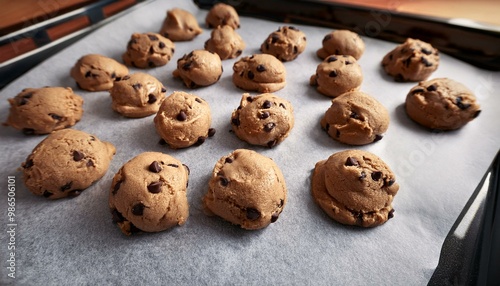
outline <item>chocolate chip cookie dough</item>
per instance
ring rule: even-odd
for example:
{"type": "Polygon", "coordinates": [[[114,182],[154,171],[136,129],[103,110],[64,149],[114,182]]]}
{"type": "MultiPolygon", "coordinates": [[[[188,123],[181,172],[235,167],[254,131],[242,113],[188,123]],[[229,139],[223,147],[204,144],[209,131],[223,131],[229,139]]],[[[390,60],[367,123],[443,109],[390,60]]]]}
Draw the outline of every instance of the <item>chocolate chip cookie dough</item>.
{"type": "Polygon", "coordinates": [[[287,190],[283,174],[273,160],[254,151],[243,149],[238,149],[219,159],[214,168],[209,183],[208,191],[202,200],[205,211],[208,215],[216,215],[244,229],[251,230],[261,229],[277,221],[287,201],[287,190]]]}
{"type": "Polygon", "coordinates": [[[165,97],[166,88],[154,77],[145,73],[135,73],[135,74],[124,76],[120,81],[116,81],[110,92],[112,100],[112,109],[126,117],[136,118],[148,116],[157,113],[161,104],[165,97]]]}
{"type": "Polygon", "coordinates": [[[128,74],[128,68],[115,60],[98,54],[90,54],[82,57],[77,61],[71,70],[70,75],[76,82],[79,88],[90,91],[105,91],[112,88],[114,81],[128,74]]]}
{"type": "Polygon", "coordinates": [[[233,132],[241,139],[251,144],[256,145],[266,146],[271,148],[282,142],[289,134],[294,125],[294,121],[293,108],[290,102],[275,95],[270,93],[267,93],[252,97],[248,94],[243,94],[240,105],[237,109],[233,111],[231,119],[231,124],[233,132]]]}
{"type": "Polygon", "coordinates": [[[158,152],[146,152],[140,154],[124,164],[114,176],[109,193],[109,206],[113,220],[125,235],[130,235],[141,231],[148,232],[156,232],[163,231],[177,225],[183,225],[189,216],[189,208],[186,194],[189,174],[188,168],[175,158],[169,155],[158,152]]]}
{"type": "Polygon", "coordinates": [[[330,137],[340,142],[352,145],[362,145],[367,144],[381,140],[388,128],[390,119],[387,109],[379,102],[374,98],[360,91],[356,91],[344,94],[332,100],[331,106],[326,112],[320,123],[322,128],[327,132],[330,137]]]}
{"type": "Polygon", "coordinates": [[[438,50],[434,48],[428,43],[415,39],[408,38],[403,44],[399,45],[385,56],[382,61],[382,66],[386,73],[394,78],[397,82],[414,81],[421,81],[425,80],[438,68],[439,62],[439,55],[438,50]]]}
{"type": "Polygon", "coordinates": [[[85,132],[71,129],[63,129],[52,133],[37,145],[22,165],[24,180],[27,189],[36,195],[45,197],[51,199],[57,199],[65,197],[73,197],[78,195],[105,174],[115,153],[115,146],[109,142],[101,141],[96,137],[85,132]]]}
{"type": "Polygon", "coordinates": [[[347,150],[333,154],[326,160],[322,160],[316,164],[312,177],[311,192],[316,203],[333,219],[342,224],[353,225],[364,227],[373,227],[383,224],[395,214],[392,206],[392,202],[399,189],[395,176],[387,164],[374,154],[360,150],[347,150]]]}
{"type": "Polygon", "coordinates": [[[247,91],[257,91],[263,93],[275,92],[283,88],[286,84],[286,69],[282,62],[272,55],[264,54],[257,54],[250,56],[244,57],[237,61],[233,66],[233,74],[232,79],[235,86],[247,91]]]}
{"type": "Polygon", "coordinates": [[[179,8],[175,8],[168,11],[159,34],[173,41],[190,41],[203,32],[198,23],[195,17],[189,12],[185,10],[179,8]]]}
{"type": "Polygon", "coordinates": [[[210,9],[206,17],[206,24],[208,28],[215,28],[218,26],[224,26],[226,25],[236,29],[240,28],[240,22],[239,17],[236,10],[232,6],[222,3],[217,3],[210,9]]]}
{"type": "Polygon", "coordinates": [[[318,57],[324,59],[331,55],[349,55],[353,57],[357,60],[360,59],[365,50],[365,43],[357,33],[352,32],[348,30],[336,30],[329,33],[323,38],[322,43],[322,47],[317,52],[318,57]]]}
{"type": "Polygon", "coordinates": [[[479,115],[481,111],[473,92],[462,84],[453,80],[446,78],[439,78],[428,81],[423,81],[411,89],[406,98],[405,109],[409,117],[421,125],[436,130],[454,130],[462,127],[479,115]]]}
{"type": "Polygon", "coordinates": [[[317,66],[316,73],[310,77],[310,86],[316,86],[317,91],[326,96],[331,97],[336,97],[344,93],[357,90],[359,89],[363,80],[363,76],[361,68],[356,59],[348,55],[330,55],[317,66]]]}
{"type": "Polygon", "coordinates": [[[262,53],[269,54],[274,56],[281,61],[291,61],[297,58],[305,49],[307,44],[307,40],[305,34],[301,31],[293,26],[283,26],[276,31],[271,33],[262,44],[260,48],[262,53]]]}
{"type": "Polygon", "coordinates": [[[171,59],[175,50],[175,45],[171,40],[156,33],[133,33],[127,45],[127,51],[121,56],[126,65],[141,68],[151,68],[166,65],[171,59]]]}
{"type": "Polygon", "coordinates": [[[162,104],[157,114],[154,119],[155,126],[158,133],[165,142],[173,149],[184,148],[194,145],[198,146],[204,143],[207,138],[215,135],[215,129],[211,128],[211,115],[210,108],[207,102],[198,96],[179,91],[176,91],[167,97],[162,104]]]}
{"type": "Polygon", "coordinates": [[[245,43],[238,33],[231,27],[226,25],[227,26],[217,26],[211,33],[211,38],[205,42],[204,47],[206,50],[217,53],[222,60],[234,58],[239,57],[246,46],[245,43]]]}
{"type": "Polygon", "coordinates": [[[79,95],[75,94],[71,88],[55,87],[44,87],[42,88],[31,88],[23,89],[16,97],[9,99],[10,107],[9,115],[5,125],[10,126],[19,130],[28,135],[33,134],[47,134],[53,131],[71,127],[77,123],[81,118],[83,113],[83,99],[79,95]]]}
{"type": "Polygon", "coordinates": [[[173,71],[173,77],[182,79],[186,87],[193,88],[207,86],[214,84],[220,79],[223,71],[222,63],[220,57],[215,53],[204,50],[195,50],[185,55],[177,61],[177,69],[173,71]]]}

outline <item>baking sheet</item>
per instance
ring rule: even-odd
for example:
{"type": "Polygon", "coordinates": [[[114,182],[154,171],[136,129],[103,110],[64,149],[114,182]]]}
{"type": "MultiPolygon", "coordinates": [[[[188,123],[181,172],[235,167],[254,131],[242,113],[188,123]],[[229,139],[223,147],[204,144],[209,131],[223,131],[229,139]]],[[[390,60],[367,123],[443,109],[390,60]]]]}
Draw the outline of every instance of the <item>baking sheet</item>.
{"type": "MultiPolygon", "coordinates": [[[[19,167],[31,151],[46,136],[26,136],[10,127],[1,127],[1,158],[0,171],[2,182],[0,200],[3,230],[0,235],[1,274],[0,284],[36,285],[135,285],[139,284],[190,285],[425,285],[430,278],[437,264],[442,243],[447,233],[500,147],[500,96],[493,91],[500,89],[499,73],[481,70],[443,54],[439,68],[431,78],[448,77],[461,82],[474,91],[482,108],[480,116],[460,130],[443,133],[432,133],[418,126],[407,117],[403,108],[404,98],[414,83],[396,83],[381,70],[380,61],[396,44],[363,37],[368,49],[359,61],[365,78],[361,89],[378,99],[389,111],[391,118],[390,128],[381,141],[367,146],[353,147],[336,142],[320,129],[319,120],[330,105],[330,99],[319,94],[307,83],[321,60],[314,55],[324,37],[331,29],[297,25],[307,35],[308,47],[295,61],[284,63],[287,70],[287,87],[275,93],[294,105],[296,124],[289,137],[274,149],[251,146],[229,132],[231,112],[238,106],[243,91],[235,87],[231,80],[234,59],[223,61],[224,72],[219,82],[212,86],[190,90],[171,76],[178,58],[194,49],[202,49],[211,32],[203,24],[207,11],[198,9],[190,0],[153,1],[103,27],[36,67],[0,92],[1,121],[5,123],[9,108],[7,101],[26,87],[70,86],[85,99],[83,119],[73,128],[88,132],[114,144],[117,152],[106,175],[77,198],[51,201],[33,195],[24,187],[19,167]],[[127,119],[112,111],[108,92],[86,92],[78,89],[69,74],[70,69],[80,56],[90,53],[98,53],[120,60],[132,32],[159,32],[167,8],[183,8],[193,13],[204,30],[194,41],[177,43],[173,60],[165,66],[147,70],[167,87],[167,95],[178,89],[194,93],[209,101],[216,135],[201,146],[178,150],[159,145],[152,116],[140,119],[127,119]],[[111,220],[107,199],[112,177],[125,162],[144,151],[158,151],[170,154],[189,166],[191,171],[188,195],[190,215],[185,225],[160,233],[125,236],[111,220]],[[344,226],[333,221],[313,202],[310,193],[310,176],[315,163],[338,151],[355,148],[370,151],[381,157],[395,172],[400,189],[394,201],[395,217],[382,226],[372,229],[344,226]],[[208,217],[203,212],[201,203],[213,166],[219,158],[238,148],[252,149],[274,159],[284,174],[288,188],[288,202],[278,221],[263,230],[246,231],[215,217],[208,217]],[[15,264],[15,279],[8,277],[9,269],[7,194],[8,176],[15,176],[15,264]]],[[[247,44],[242,56],[258,53],[260,45],[269,34],[283,24],[241,16],[241,29],[237,30],[247,44]]],[[[144,71],[132,68],[131,72],[144,71]]]]}

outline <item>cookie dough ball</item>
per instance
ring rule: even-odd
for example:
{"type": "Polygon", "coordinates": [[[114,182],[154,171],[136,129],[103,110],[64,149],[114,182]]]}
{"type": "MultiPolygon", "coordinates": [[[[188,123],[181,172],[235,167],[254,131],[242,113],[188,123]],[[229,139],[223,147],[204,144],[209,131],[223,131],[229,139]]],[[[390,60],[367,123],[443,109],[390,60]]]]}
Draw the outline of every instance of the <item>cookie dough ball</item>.
{"type": "Polygon", "coordinates": [[[79,95],[75,94],[71,88],[55,87],[46,87],[42,88],[30,88],[24,89],[15,97],[8,100],[10,104],[10,110],[6,125],[21,130],[27,135],[34,134],[47,134],[53,131],[68,128],[74,125],[81,119],[83,112],[83,99],[79,95]]]}
{"type": "Polygon", "coordinates": [[[155,33],[142,33],[144,34],[133,33],[127,45],[127,51],[121,56],[126,65],[141,68],[148,68],[162,66],[166,65],[171,59],[175,50],[175,44],[169,39],[155,33]]]}
{"type": "Polygon", "coordinates": [[[222,3],[217,3],[210,9],[206,17],[206,24],[208,28],[214,28],[218,26],[224,26],[226,25],[235,29],[240,28],[240,22],[239,17],[236,10],[232,6],[222,3]]]}
{"type": "Polygon", "coordinates": [[[209,183],[209,189],[203,200],[205,212],[209,215],[216,215],[247,230],[254,230],[263,228],[276,221],[283,210],[287,199],[287,190],[284,178],[280,170],[273,160],[251,150],[239,149],[219,159],[214,168],[209,183]]]}
{"type": "Polygon", "coordinates": [[[316,86],[317,91],[326,96],[331,97],[336,97],[344,93],[357,90],[359,89],[363,80],[363,76],[361,68],[356,59],[348,55],[331,55],[318,65],[315,74],[310,77],[310,86],[316,86]]]}
{"type": "Polygon", "coordinates": [[[260,49],[262,53],[269,54],[274,56],[278,59],[282,61],[291,61],[295,59],[305,50],[307,42],[306,37],[304,33],[298,29],[292,26],[283,26],[276,31],[270,34],[262,44],[260,49]]]}
{"type": "Polygon", "coordinates": [[[165,142],[173,149],[184,148],[194,145],[198,146],[204,143],[207,138],[215,135],[215,129],[211,128],[211,113],[210,108],[207,102],[198,96],[179,91],[176,91],[166,98],[163,102],[157,114],[154,119],[155,126],[158,133],[165,142]]]}
{"type": "Polygon", "coordinates": [[[147,232],[160,232],[175,226],[184,224],[189,214],[189,208],[186,194],[189,174],[188,168],[175,158],[169,155],[158,152],[146,152],[140,154],[124,164],[114,176],[109,194],[109,205],[113,220],[119,227],[124,234],[128,235],[142,231],[147,232]]]}
{"type": "Polygon", "coordinates": [[[439,78],[428,81],[421,82],[411,89],[406,98],[405,110],[410,118],[423,126],[436,130],[452,130],[460,128],[478,116],[481,110],[472,91],[460,83],[447,78],[439,78]]]}
{"type": "Polygon", "coordinates": [[[115,81],[113,88],[109,91],[112,99],[112,109],[126,117],[136,118],[149,116],[158,112],[159,108],[165,97],[166,88],[154,77],[145,73],[137,73],[123,77],[120,81],[115,81]]]}
{"type": "Polygon", "coordinates": [[[167,11],[167,14],[161,29],[160,34],[167,38],[173,41],[190,41],[203,32],[201,28],[200,28],[196,19],[191,13],[185,10],[179,8],[175,8],[167,11]]]}
{"type": "Polygon", "coordinates": [[[349,55],[353,57],[357,60],[360,59],[365,50],[365,43],[357,33],[346,30],[336,30],[329,33],[323,38],[322,43],[322,47],[317,52],[318,57],[324,59],[331,55],[349,55]]]}
{"type": "Polygon", "coordinates": [[[340,223],[348,225],[355,225],[363,227],[374,227],[384,223],[393,216],[394,210],[392,206],[392,202],[399,189],[395,176],[387,164],[374,154],[359,150],[347,150],[333,154],[326,160],[321,161],[316,164],[312,177],[312,195],[316,203],[333,219],[340,223]]]}
{"type": "Polygon", "coordinates": [[[235,58],[241,55],[242,52],[246,47],[245,43],[240,36],[234,29],[227,25],[225,26],[217,26],[211,33],[211,38],[205,42],[204,48],[211,52],[217,53],[222,60],[235,58]]]}
{"type": "Polygon", "coordinates": [[[76,82],[79,88],[90,91],[106,91],[112,88],[114,81],[128,74],[129,72],[127,67],[113,59],[97,54],[90,54],[82,57],[77,61],[71,70],[70,75],[76,82]]]}
{"type": "Polygon", "coordinates": [[[362,145],[367,144],[381,140],[388,128],[390,119],[387,109],[379,102],[374,98],[362,92],[356,91],[344,94],[332,100],[332,104],[325,114],[320,123],[322,128],[327,132],[330,137],[340,142],[352,145],[362,145]]]}
{"type": "Polygon", "coordinates": [[[222,62],[219,56],[215,53],[204,50],[195,50],[185,55],[177,61],[177,69],[173,71],[173,76],[177,78],[181,78],[186,86],[189,88],[193,88],[212,85],[220,79],[223,71],[222,62]]]}
{"type": "Polygon", "coordinates": [[[231,121],[232,129],[239,138],[251,144],[272,147],[282,142],[289,134],[294,125],[294,121],[293,108],[290,102],[275,95],[270,93],[267,93],[252,97],[248,94],[243,94],[240,105],[232,114],[231,121]]]}
{"type": "Polygon", "coordinates": [[[63,129],[52,133],[37,145],[22,165],[25,185],[33,194],[51,199],[57,199],[65,197],[73,197],[77,196],[90,185],[104,176],[115,153],[115,148],[113,144],[100,140],[94,136],[85,132],[71,129],[63,129]]]}
{"type": "Polygon", "coordinates": [[[263,93],[275,92],[283,88],[286,84],[286,69],[282,62],[272,55],[264,54],[258,54],[242,58],[233,64],[233,83],[240,88],[247,91],[257,91],[263,93]]]}
{"type": "Polygon", "coordinates": [[[439,62],[439,55],[438,50],[434,48],[428,43],[415,39],[408,38],[404,43],[398,46],[384,57],[382,61],[382,66],[388,75],[392,76],[395,80],[400,82],[411,81],[421,81],[425,80],[438,68],[439,62]]]}

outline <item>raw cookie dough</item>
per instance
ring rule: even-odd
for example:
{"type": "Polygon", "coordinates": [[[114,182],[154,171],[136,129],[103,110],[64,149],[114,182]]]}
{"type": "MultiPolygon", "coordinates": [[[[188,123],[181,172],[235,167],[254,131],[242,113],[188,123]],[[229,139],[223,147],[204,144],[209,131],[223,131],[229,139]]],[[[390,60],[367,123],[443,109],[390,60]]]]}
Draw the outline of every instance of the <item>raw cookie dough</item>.
{"type": "Polygon", "coordinates": [[[269,54],[274,56],[281,61],[291,61],[295,59],[305,50],[307,43],[306,37],[304,33],[298,29],[292,26],[283,26],[276,31],[271,33],[262,44],[260,48],[262,53],[269,54]]]}
{"type": "Polygon", "coordinates": [[[399,45],[385,56],[382,61],[382,66],[388,75],[394,77],[395,81],[403,82],[406,81],[421,81],[425,80],[438,68],[439,62],[439,55],[438,50],[434,48],[428,43],[415,39],[408,38],[403,44],[399,45]]]}
{"type": "Polygon", "coordinates": [[[318,57],[324,59],[330,55],[349,55],[353,57],[357,60],[360,59],[365,50],[365,43],[357,33],[346,30],[336,30],[329,33],[323,38],[322,43],[322,47],[317,52],[318,57]]]}
{"type": "Polygon", "coordinates": [[[157,114],[154,119],[154,123],[157,131],[161,138],[173,149],[184,148],[194,145],[198,146],[204,143],[207,138],[215,135],[215,129],[211,128],[211,115],[210,108],[207,102],[198,96],[179,91],[176,91],[166,98],[162,104],[157,114]]]}
{"type": "Polygon", "coordinates": [[[421,82],[411,89],[406,98],[405,109],[409,117],[423,126],[436,130],[451,130],[460,128],[478,116],[481,110],[472,91],[460,83],[447,78],[439,78],[421,82]]]}
{"type": "Polygon", "coordinates": [[[271,148],[283,141],[289,134],[294,125],[294,121],[293,108],[290,102],[275,95],[270,93],[267,93],[252,97],[248,94],[243,94],[240,105],[237,109],[233,111],[231,119],[231,124],[233,132],[241,139],[251,144],[266,146],[271,148]]]}
{"type": "Polygon", "coordinates": [[[312,177],[312,195],[316,203],[333,219],[343,224],[367,227],[374,227],[384,223],[393,216],[394,210],[392,206],[392,202],[399,189],[395,176],[387,164],[374,154],[360,150],[347,150],[333,154],[326,160],[321,161],[316,164],[312,177]]]}
{"type": "Polygon", "coordinates": [[[42,88],[30,88],[24,89],[15,97],[8,100],[10,104],[10,110],[6,125],[21,130],[26,134],[47,134],[53,131],[68,128],[74,125],[81,119],[83,112],[83,99],[79,95],[75,94],[71,88],[55,87],[44,87],[42,88]]]}
{"type": "Polygon", "coordinates": [[[217,3],[210,9],[206,17],[206,24],[208,28],[214,28],[218,26],[224,26],[226,25],[236,29],[240,28],[240,24],[239,17],[236,10],[232,6],[222,3],[217,3]]]}
{"type": "Polygon", "coordinates": [[[114,145],[108,142],[102,141],[90,134],[81,131],[70,129],[63,129],[52,133],[37,145],[22,165],[25,185],[33,194],[51,199],[57,199],[69,196],[74,197],[78,195],[105,174],[116,151],[114,145]]]}
{"type": "Polygon", "coordinates": [[[387,109],[379,102],[374,98],[360,91],[356,91],[344,94],[332,100],[332,104],[325,114],[320,123],[322,128],[327,132],[330,137],[340,142],[353,145],[362,145],[367,144],[381,140],[388,128],[390,119],[387,109]]]}
{"type": "Polygon", "coordinates": [[[166,65],[171,59],[175,50],[175,44],[169,39],[155,33],[142,33],[144,34],[133,33],[127,45],[127,51],[121,56],[126,65],[141,68],[148,68],[162,66],[166,65]]]}
{"type": "Polygon", "coordinates": [[[240,88],[247,91],[257,91],[263,93],[275,92],[283,88],[286,84],[286,69],[282,62],[272,55],[264,54],[258,54],[250,56],[244,57],[234,63],[233,68],[234,72],[232,78],[235,85],[240,88]]]}
{"type": "Polygon", "coordinates": [[[287,190],[283,174],[273,160],[254,151],[243,149],[238,149],[228,155],[219,159],[213,170],[207,194],[203,197],[203,204],[205,211],[208,215],[216,215],[247,230],[254,230],[263,228],[276,221],[283,210],[287,199],[287,190]]]}
{"type": "Polygon", "coordinates": [[[204,31],[200,28],[196,19],[191,13],[185,10],[179,8],[175,8],[167,11],[167,14],[160,31],[160,34],[169,39],[173,41],[190,41],[203,32],[204,31]]]}
{"type": "Polygon", "coordinates": [[[357,62],[352,56],[346,55],[330,55],[317,66],[316,73],[310,77],[310,86],[316,86],[318,91],[324,95],[330,97],[336,97],[342,94],[350,91],[354,91],[359,89],[363,80],[363,76],[361,68],[357,62]]]}
{"type": "Polygon", "coordinates": [[[177,78],[181,78],[186,86],[186,87],[193,88],[212,85],[220,79],[223,71],[222,63],[220,57],[215,53],[204,50],[195,50],[185,55],[177,61],[177,69],[173,71],[173,76],[177,78]]]}
{"type": "Polygon", "coordinates": [[[219,26],[211,32],[211,38],[205,42],[204,47],[206,50],[217,53],[222,60],[235,58],[241,55],[242,52],[246,47],[245,43],[237,32],[231,27],[226,25],[227,26],[219,26]]]}
{"type": "Polygon", "coordinates": [[[177,225],[183,225],[189,216],[189,208],[186,194],[189,174],[188,168],[175,158],[169,155],[158,152],[144,152],[125,163],[115,175],[109,193],[109,206],[113,220],[119,227],[124,234],[128,235],[142,231],[147,232],[156,232],[163,231],[177,225]]]}
{"type": "Polygon", "coordinates": [[[116,111],[124,116],[129,117],[136,118],[148,116],[157,113],[161,104],[165,97],[166,88],[154,77],[145,73],[135,73],[135,74],[124,76],[120,81],[116,81],[110,92],[112,100],[112,109],[116,111]]]}
{"type": "Polygon", "coordinates": [[[74,78],[79,88],[90,91],[104,91],[112,88],[114,81],[128,74],[128,68],[115,60],[98,54],[90,54],[82,57],[77,61],[71,70],[70,74],[72,78],[74,78]]]}

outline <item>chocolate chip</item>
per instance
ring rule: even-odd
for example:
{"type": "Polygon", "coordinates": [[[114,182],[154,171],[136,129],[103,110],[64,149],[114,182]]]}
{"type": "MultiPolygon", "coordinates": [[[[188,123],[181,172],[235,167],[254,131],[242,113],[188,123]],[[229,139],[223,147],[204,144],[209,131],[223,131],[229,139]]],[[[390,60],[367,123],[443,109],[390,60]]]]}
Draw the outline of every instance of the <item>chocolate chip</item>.
{"type": "Polygon", "coordinates": [[[220,177],[220,182],[222,186],[228,186],[229,182],[229,181],[228,179],[224,177],[220,177]]]}
{"type": "Polygon", "coordinates": [[[176,117],[177,120],[181,121],[185,121],[187,118],[187,116],[185,112],[184,111],[180,111],[178,115],[176,117]]]}
{"type": "Polygon", "coordinates": [[[421,60],[422,63],[427,67],[433,66],[434,65],[430,62],[424,57],[422,57],[421,60]]]}
{"type": "Polygon", "coordinates": [[[87,167],[93,167],[94,166],[94,162],[91,160],[89,160],[86,164],[87,167]]]}
{"type": "Polygon", "coordinates": [[[71,189],[72,183],[72,181],[70,181],[70,182],[64,185],[59,189],[63,192],[67,190],[71,189]]]}
{"type": "Polygon", "coordinates": [[[380,140],[384,137],[382,135],[376,134],[373,142],[381,141],[380,140]]]}
{"type": "Polygon", "coordinates": [[[119,189],[123,181],[124,180],[121,180],[117,182],[113,188],[112,194],[115,195],[119,189]]]}
{"type": "Polygon", "coordinates": [[[174,168],[178,168],[180,166],[176,164],[167,164],[167,166],[174,167],[174,168]]]}
{"type": "Polygon", "coordinates": [[[298,48],[299,47],[295,46],[293,48],[293,53],[296,54],[298,53],[298,48]]]}
{"type": "Polygon", "coordinates": [[[390,180],[384,182],[384,185],[387,186],[392,186],[395,182],[395,180],[394,179],[390,179],[390,180]]]}
{"type": "Polygon", "coordinates": [[[358,166],[359,164],[359,163],[356,159],[352,157],[348,157],[346,160],[346,161],[344,165],[347,166],[358,166]]]}
{"type": "Polygon", "coordinates": [[[182,69],[187,71],[188,70],[191,68],[192,62],[189,62],[185,63],[182,67],[182,69]]]}
{"type": "Polygon", "coordinates": [[[162,182],[160,181],[156,182],[154,182],[150,183],[147,187],[148,191],[155,194],[160,193],[161,191],[162,182]]]}
{"type": "Polygon", "coordinates": [[[390,219],[394,217],[394,211],[396,210],[392,209],[391,209],[388,214],[388,219],[390,219]]]}
{"type": "Polygon", "coordinates": [[[470,107],[471,105],[472,104],[464,103],[463,102],[463,98],[460,96],[456,98],[455,103],[461,110],[464,110],[470,107]]]}
{"type": "Polygon", "coordinates": [[[242,50],[237,50],[235,54],[236,57],[240,56],[242,54],[242,50]]]}
{"type": "Polygon", "coordinates": [[[279,106],[280,107],[286,110],[286,106],[282,103],[280,103],[279,106]]]}
{"type": "Polygon", "coordinates": [[[213,137],[215,135],[216,131],[216,129],[214,128],[209,128],[208,133],[208,137],[213,137]]]}
{"type": "Polygon", "coordinates": [[[325,131],[328,132],[330,127],[330,124],[328,123],[326,123],[325,127],[325,131]]]}
{"type": "Polygon", "coordinates": [[[43,194],[43,197],[47,198],[53,195],[53,193],[46,190],[45,190],[43,194]]]}
{"type": "Polygon", "coordinates": [[[74,190],[70,190],[72,191],[68,192],[68,196],[73,198],[79,196],[82,192],[82,190],[76,189],[74,190]]]}
{"type": "Polygon", "coordinates": [[[253,100],[254,99],[250,96],[246,97],[246,99],[248,102],[252,102],[253,100]]]}
{"type": "Polygon", "coordinates": [[[229,157],[228,156],[225,160],[225,163],[232,163],[233,161],[234,160],[229,157]]]}
{"type": "Polygon", "coordinates": [[[418,89],[415,89],[411,91],[411,95],[414,95],[415,94],[424,92],[425,90],[421,88],[416,88],[418,89]]]}
{"type": "Polygon", "coordinates": [[[19,102],[19,106],[21,106],[26,104],[30,101],[24,97],[22,98],[21,98],[19,102]]]}
{"type": "Polygon", "coordinates": [[[334,69],[334,71],[332,71],[329,73],[329,77],[337,77],[337,73],[334,69]]]}
{"type": "Polygon", "coordinates": [[[330,40],[332,37],[332,36],[333,35],[329,34],[325,36],[322,41],[323,42],[330,40]]]}
{"type": "Polygon", "coordinates": [[[350,61],[345,61],[345,64],[348,65],[352,64],[352,62],[350,61]]]}
{"type": "Polygon", "coordinates": [[[427,55],[433,54],[431,53],[433,52],[424,48],[422,48],[421,51],[423,53],[427,55]]]}
{"type": "Polygon", "coordinates": [[[431,85],[427,87],[427,91],[431,91],[430,92],[438,90],[436,89],[438,88],[434,85],[431,85]]]}
{"type": "Polygon", "coordinates": [[[267,146],[270,148],[274,147],[275,145],[276,147],[277,142],[276,138],[275,140],[272,140],[267,143],[267,146]]]}
{"type": "Polygon", "coordinates": [[[358,114],[354,111],[351,111],[350,118],[359,119],[360,118],[358,114]]]}
{"type": "Polygon", "coordinates": [[[235,117],[236,118],[232,118],[231,123],[236,126],[239,126],[240,124],[240,122],[239,118],[235,117]]]}
{"type": "Polygon", "coordinates": [[[247,76],[250,80],[253,80],[254,78],[254,73],[252,71],[248,71],[247,76]]]}
{"type": "Polygon", "coordinates": [[[157,99],[155,95],[151,94],[149,94],[148,97],[148,103],[151,104],[157,101],[157,99]]]}
{"type": "Polygon", "coordinates": [[[85,77],[88,78],[92,76],[92,75],[91,71],[87,71],[85,74],[85,77]]]}
{"type": "Polygon", "coordinates": [[[133,206],[131,211],[133,215],[139,216],[143,215],[144,209],[145,209],[145,205],[142,203],[138,203],[133,206]]]}
{"type": "Polygon", "coordinates": [[[337,61],[338,58],[334,56],[329,56],[331,57],[328,57],[327,61],[328,63],[332,62],[337,61]]]}
{"type": "Polygon", "coordinates": [[[414,56],[412,55],[406,59],[402,61],[404,65],[404,66],[408,68],[410,66],[412,57],[414,56]]]}
{"type": "Polygon", "coordinates": [[[277,42],[279,39],[279,35],[273,34],[271,37],[271,43],[273,43],[273,44],[277,42]]]}
{"type": "Polygon", "coordinates": [[[278,206],[280,209],[284,204],[284,200],[282,199],[280,199],[280,202],[278,206]]]}
{"type": "Polygon", "coordinates": [[[73,152],[73,160],[78,162],[78,161],[82,160],[85,156],[83,153],[76,150],[74,151],[73,152]]]}
{"type": "Polygon", "coordinates": [[[168,90],[164,87],[162,87],[161,90],[162,93],[164,93],[168,90]]]}
{"type": "Polygon", "coordinates": [[[116,74],[114,71],[111,75],[111,78],[115,79],[116,78],[116,74]]]}
{"type": "Polygon", "coordinates": [[[246,215],[247,219],[251,220],[255,220],[259,218],[260,218],[261,214],[257,209],[251,208],[247,208],[246,211],[246,215]]]}
{"type": "Polygon", "coordinates": [[[265,111],[259,114],[259,116],[260,119],[265,119],[269,117],[270,115],[271,114],[267,111],[265,111]]]}
{"type": "Polygon", "coordinates": [[[378,171],[376,171],[371,174],[371,178],[375,181],[377,181],[382,178],[382,174],[383,176],[382,172],[378,171]]]}
{"type": "Polygon", "coordinates": [[[474,113],[473,118],[474,118],[478,117],[481,112],[481,110],[478,110],[474,113]]]}
{"type": "Polygon", "coordinates": [[[113,209],[111,212],[112,216],[112,221],[115,223],[123,222],[125,220],[123,216],[117,209],[113,209]]]}
{"type": "Polygon", "coordinates": [[[148,166],[149,171],[156,173],[159,173],[162,169],[162,168],[159,162],[157,161],[153,161],[149,166],[149,168],[148,166]]]}
{"type": "Polygon", "coordinates": [[[140,90],[138,89],[142,88],[142,84],[140,83],[135,83],[137,84],[133,84],[132,87],[137,90],[140,90]]]}
{"type": "Polygon", "coordinates": [[[273,223],[277,221],[278,219],[280,214],[277,212],[275,213],[273,213],[271,217],[271,223],[273,223]]]}
{"type": "Polygon", "coordinates": [[[266,100],[266,102],[265,100],[262,106],[263,109],[267,109],[271,108],[272,104],[270,101],[266,100]]]}
{"type": "Polygon", "coordinates": [[[130,79],[130,76],[128,75],[126,75],[121,79],[126,80],[130,79]]]}
{"type": "Polygon", "coordinates": [[[56,114],[51,114],[53,113],[49,114],[54,120],[56,120],[60,121],[62,118],[63,117],[56,114]]]}
{"type": "Polygon", "coordinates": [[[27,169],[33,166],[34,164],[32,159],[28,159],[26,163],[25,163],[23,167],[26,169],[27,169]]]}
{"type": "Polygon", "coordinates": [[[182,164],[187,171],[188,175],[190,174],[190,169],[187,165],[183,164],[182,164]]]}
{"type": "Polygon", "coordinates": [[[194,144],[195,146],[199,146],[203,144],[205,142],[206,138],[207,137],[200,136],[194,144]]]}
{"type": "Polygon", "coordinates": [[[275,123],[271,122],[264,125],[264,131],[267,132],[271,132],[274,128],[276,125],[275,123]]]}
{"type": "Polygon", "coordinates": [[[261,64],[257,66],[256,69],[258,72],[262,72],[266,71],[266,69],[264,65],[261,64]]]}
{"type": "Polygon", "coordinates": [[[364,180],[366,177],[366,173],[363,171],[362,170],[359,177],[357,177],[361,180],[364,180]]]}
{"type": "Polygon", "coordinates": [[[202,100],[199,98],[195,98],[195,101],[199,103],[202,103],[202,100]]]}
{"type": "Polygon", "coordinates": [[[160,49],[162,49],[166,47],[165,43],[163,42],[159,42],[158,46],[159,46],[160,49]]]}
{"type": "Polygon", "coordinates": [[[297,31],[299,30],[295,27],[293,26],[288,26],[288,30],[289,29],[297,31]]]}

